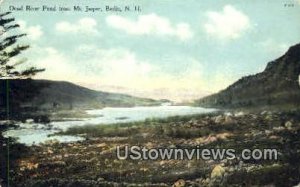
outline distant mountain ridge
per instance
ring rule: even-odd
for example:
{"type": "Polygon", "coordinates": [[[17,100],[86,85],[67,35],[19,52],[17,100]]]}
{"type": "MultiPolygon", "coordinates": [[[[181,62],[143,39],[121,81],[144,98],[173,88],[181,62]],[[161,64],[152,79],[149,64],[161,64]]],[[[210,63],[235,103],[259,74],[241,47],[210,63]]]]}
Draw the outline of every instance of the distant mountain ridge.
{"type": "MultiPolygon", "coordinates": [[[[25,80],[9,80],[11,94],[10,98],[11,102],[17,102],[21,104],[21,106],[28,107],[36,107],[45,109],[52,108],[66,108],[66,109],[75,107],[86,108],[118,107],[146,106],[157,105],[161,104],[163,102],[152,99],[136,97],[124,94],[104,92],[92,90],[69,82],[63,81],[37,80],[27,79],[25,80]]],[[[0,94],[5,95],[5,80],[0,80],[1,85],[1,89],[0,94]]]]}
{"type": "Polygon", "coordinates": [[[217,93],[200,99],[195,101],[195,104],[206,107],[232,108],[255,107],[281,106],[292,107],[300,107],[300,89],[299,85],[300,63],[300,44],[298,44],[289,48],[289,49],[284,55],[277,59],[268,63],[264,71],[257,74],[244,77],[240,79],[225,89],[217,93]]]}

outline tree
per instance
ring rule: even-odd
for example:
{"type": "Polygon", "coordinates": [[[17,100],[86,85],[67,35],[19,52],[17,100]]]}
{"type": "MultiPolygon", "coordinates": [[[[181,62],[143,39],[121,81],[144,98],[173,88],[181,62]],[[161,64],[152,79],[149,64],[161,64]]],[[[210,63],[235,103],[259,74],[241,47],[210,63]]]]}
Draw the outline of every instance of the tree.
{"type": "MultiPolygon", "coordinates": [[[[11,13],[8,12],[0,14],[0,119],[4,118],[3,111],[2,111],[5,107],[5,118],[10,120],[10,113],[18,114],[20,106],[21,101],[32,98],[37,92],[37,88],[33,88],[36,90],[30,90],[27,88],[32,88],[31,80],[19,80],[22,79],[29,78],[33,76],[39,72],[44,71],[44,69],[38,69],[34,67],[20,69],[19,65],[25,62],[24,60],[11,60],[21,54],[25,50],[29,48],[29,45],[21,45],[17,44],[17,40],[27,35],[25,34],[15,34],[18,33],[15,29],[19,27],[19,25],[15,23],[15,18],[5,18],[11,13]],[[12,33],[9,36],[9,30],[12,33]],[[20,79],[18,80],[12,80],[10,79],[20,79]],[[15,112],[11,112],[16,108],[15,112]],[[23,83],[17,83],[21,81],[23,83]],[[5,81],[2,79],[6,79],[5,81]]],[[[24,146],[18,144],[11,147],[12,142],[11,142],[10,138],[3,138],[1,131],[4,129],[0,129],[0,161],[1,159],[0,168],[0,186],[2,185],[2,181],[9,186],[10,178],[10,167],[12,167],[16,160],[16,156],[23,152],[19,149],[24,146]],[[12,153],[17,150],[19,154],[12,153]],[[10,155],[15,156],[10,159],[10,155]],[[17,149],[13,148],[17,146],[17,149]]]]}
{"type": "Polygon", "coordinates": [[[10,118],[10,114],[18,114],[20,110],[21,104],[32,99],[38,92],[40,88],[38,88],[31,83],[33,82],[30,78],[36,74],[40,72],[44,71],[44,69],[40,69],[33,67],[26,68],[19,66],[27,60],[18,60],[16,57],[29,48],[29,45],[23,45],[19,44],[19,39],[27,35],[23,33],[19,34],[18,29],[20,26],[15,22],[15,18],[11,17],[9,12],[4,13],[0,14],[0,119],[6,116],[7,119],[10,118]]]}
{"type": "Polygon", "coordinates": [[[22,38],[23,37],[27,35],[25,34],[15,34],[9,35],[8,32],[13,30],[19,27],[19,25],[15,23],[15,19],[13,18],[5,18],[12,12],[7,12],[0,15],[0,70],[0,78],[10,79],[23,78],[28,78],[35,75],[36,73],[44,71],[44,69],[38,69],[34,67],[30,67],[22,70],[18,69],[19,65],[25,62],[25,60],[21,60],[13,62],[11,59],[17,56],[23,52],[25,50],[29,48],[29,45],[21,45],[17,44],[18,39],[22,38]]]}

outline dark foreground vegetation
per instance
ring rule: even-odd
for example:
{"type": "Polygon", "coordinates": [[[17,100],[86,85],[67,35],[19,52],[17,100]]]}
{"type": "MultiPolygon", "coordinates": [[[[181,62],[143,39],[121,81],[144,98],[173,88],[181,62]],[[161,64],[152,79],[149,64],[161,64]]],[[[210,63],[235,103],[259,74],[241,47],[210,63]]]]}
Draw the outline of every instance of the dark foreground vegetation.
{"type": "MultiPolygon", "coordinates": [[[[86,137],[86,141],[70,143],[60,143],[53,141],[37,146],[33,146],[11,153],[16,157],[10,167],[10,186],[124,186],[230,186],[296,186],[300,181],[300,111],[287,112],[237,113],[224,114],[220,113],[211,114],[148,120],[141,122],[104,126],[74,127],[63,134],[79,135],[86,137]],[[238,157],[234,159],[208,160],[199,160],[195,158],[191,160],[132,160],[128,159],[122,160],[117,159],[116,152],[116,146],[123,146],[127,145],[136,145],[148,148],[183,148],[192,149],[198,147],[199,149],[210,148],[236,149],[238,157]],[[251,149],[275,148],[279,151],[278,160],[257,160],[253,159],[247,160],[241,159],[239,153],[244,148],[251,149]],[[17,153],[23,153],[22,157],[17,153]]],[[[15,151],[22,148],[12,146],[10,151],[15,151]]],[[[5,144],[2,148],[6,150],[5,144]]]]}

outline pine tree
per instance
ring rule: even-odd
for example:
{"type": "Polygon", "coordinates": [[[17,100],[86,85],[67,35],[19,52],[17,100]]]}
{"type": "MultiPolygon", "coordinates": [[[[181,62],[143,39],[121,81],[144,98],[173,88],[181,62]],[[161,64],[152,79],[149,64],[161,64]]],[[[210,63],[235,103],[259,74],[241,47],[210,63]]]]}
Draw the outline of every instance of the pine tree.
{"type": "Polygon", "coordinates": [[[23,37],[27,35],[25,34],[15,34],[9,35],[9,31],[13,32],[12,30],[16,29],[20,26],[19,25],[15,23],[15,19],[13,18],[5,18],[11,13],[9,12],[5,12],[7,13],[0,14],[0,78],[11,79],[24,78],[28,78],[33,76],[37,73],[44,71],[44,69],[38,69],[34,67],[32,67],[24,69],[18,69],[19,65],[25,62],[24,60],[20,60],[13,63],[11,59],[17,56],[29,48],[29,45],[21,45],[17,44],[18,39],[22,38],[23,37]]]}
{"type": "Polygon", "coordinates": [[[4,118],[8,119],[13,116],[11,114],[17,115],[20,111],[21,103],[26,102],[30,102],[33,97],[38,93],[41,88],[34,85],[31,77],[40,72],[44,71],[44,69],[40,69],[33,67],[25,68],[20,65],[27,61],[23,60],[18,60],[17,56],[29,48],[29,45],[21,45],[19,39],[27,35],[23,33],[19,34],[18,28],[21,27],[15,22],[15,18],[11,17],[9,12],[4,13],[0,13],[0,119],[4,118]]]}

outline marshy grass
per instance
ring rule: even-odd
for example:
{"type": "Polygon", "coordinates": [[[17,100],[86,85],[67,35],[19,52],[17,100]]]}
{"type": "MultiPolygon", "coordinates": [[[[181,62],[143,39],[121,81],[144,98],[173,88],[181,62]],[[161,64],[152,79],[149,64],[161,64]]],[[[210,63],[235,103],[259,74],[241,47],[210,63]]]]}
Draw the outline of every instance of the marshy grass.
{"type": "Polygon", "coordinates": [[[160,136],[166,136],[174,138],[190,138],[204,136],[208,135],[213,132],[212,129],[206,128],[187,128],[177,123],[179,122],[183,124],[192,120],[202,119],[205,116],[217,115],[215,114],[207,114],[180,116],[175,116],[164,118],[148,118],[143,121],[123,123],[109,124],[89,125],[78,127],[72,127],[67,130],[63,132],[60,132],[54,135],[80,135],[84,134],[88,137],[129,137],[137,135],[144,133],[149,133],[153,135],[160,136]]]}

